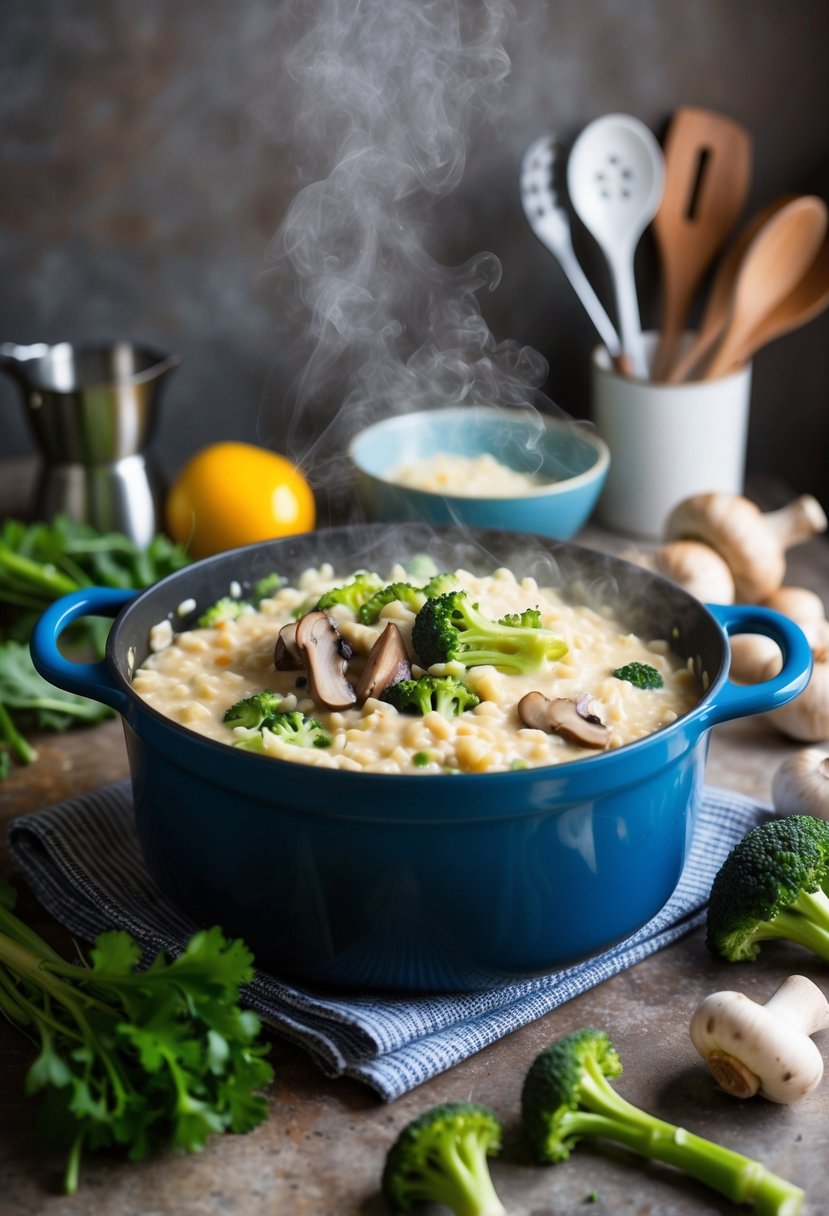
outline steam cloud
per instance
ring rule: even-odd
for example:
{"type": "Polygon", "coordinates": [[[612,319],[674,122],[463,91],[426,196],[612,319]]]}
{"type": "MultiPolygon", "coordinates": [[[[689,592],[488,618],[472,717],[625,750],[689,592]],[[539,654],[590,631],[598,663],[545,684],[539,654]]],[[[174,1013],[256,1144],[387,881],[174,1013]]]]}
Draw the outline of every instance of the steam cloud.
{"type": "Polygon", "coordinates": [[[284,62],[295,123],[294,140],[307,181],[290,206],[268,252],[277,272],[289,278],[284,297],[294,302],[286,319],[302,369],[292,387],[291,418],[279,445],[313,473],[325,468],[327,482],[337,481],[338,456],[358,428],[381,416],[441,404],[476,403],[532,409],[548,369],[543,356],[512,341],[495,341],[482,315],[476,295],[497,285],[502,268],[493,253],[482,253],[457,267],[441,266],[428,251],[438,204],[458,185],[463,175],[468,137],[496,117],[510,63],[503,44],[512,7],[502,0],[297,0],[291,18],[300,31],[284,62]]]}

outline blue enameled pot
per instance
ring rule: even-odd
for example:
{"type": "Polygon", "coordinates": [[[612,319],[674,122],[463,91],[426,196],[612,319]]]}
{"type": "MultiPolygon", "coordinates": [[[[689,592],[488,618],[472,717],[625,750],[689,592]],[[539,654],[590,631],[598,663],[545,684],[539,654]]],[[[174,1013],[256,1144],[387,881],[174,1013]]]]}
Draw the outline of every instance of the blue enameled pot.
{"type": "Polygon", "coordinates": [[[299,981],[361,989],[449,990],[488,986],[502,978],[549,970],[605,948],[643,926],[667,902],[679,879],[699,808],[710,729],[720,722],[777,707],[804,690],[811,670],[811,650],[797,625],[778,614],[756,607],[707,607],[665,579],[607,555],[521,533],[441,531],[418,524],[345,527],[268,542],[218,555],[175,573],[138,596],[97,587],[57,601],[40,619],[31,642],[35,665],[44,677],[60,687],[97,699],[122,714],[133,782],[137,830],[148,868],[166,894],[197,921],[246,938],[260,964],[299,981]],[[623,748],[559,766],[477,775],[383,775],[297,765],[245,752],[201,737],[150,708],[131,688],[131,672],[147,657],[150,628],[166,618],[182,629],[177,607],[192,597],[202,607],[225,594],[234,580],[245,587],[273,569],[289,577],[327,561],[342,575],[362,567],[379,569],[427,551],[441,569],[463,567],[483,574],[503,564],[590,605],[611,602],[640,636],[666,638],[700,675],[700,701],[668,728],[623,748]],[[729,634],[747,632],[772,636],[785,654],[781,674],[759,685],[741,688],[728,681],[729,634]],[[104,662],[84,665],[69,661],[58,651],[60,635],[73,620],[88,614],[114,616],[104,662]]]}

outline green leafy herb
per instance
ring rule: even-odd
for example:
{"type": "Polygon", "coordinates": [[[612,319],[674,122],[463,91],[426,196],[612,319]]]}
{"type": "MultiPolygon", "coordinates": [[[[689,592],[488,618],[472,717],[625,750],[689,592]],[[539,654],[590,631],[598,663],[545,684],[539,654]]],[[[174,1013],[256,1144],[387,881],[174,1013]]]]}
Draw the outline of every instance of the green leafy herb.
{"type": "MultiPolygon", "coordinates": [[[[59,515],[52,523],[7,520],[0,529],[0,754],[0,781],[8,774],[10,754],[23,763],[31,763],[37,754],[21,732],[31,729],[62,730],[74,724],[97,722],[111,712],[99,704],[52,687],[36,673],[28,653],[28,639],[37,617],[57,598],[91,585],[140,590],[189,563],[185,551],[160,534],[145,548],[119,533],[103,533],[59,515]]],[[[64,636],[69,647],[101,657],[111,621],[89,616],[71,627],[64,636]]]]}
{"type": "Polygon", "coordinates": [[[224,1131],[247,1132],[267,1118],[266,1101],[259,1091],[274,1075],[264,1058],[268,1048],[258,1043],[259,1019],[238,1005],[240,986],[251,979],[253,958],[242,941],[227,941],[217,927],[194,934],[181,955],[170,961],[160,954],[141,971],[141,948],[127,932],[101,934],[91,951],[89,965],[67,963],[12,912],[14,893],[8,884],[0,884],[0,1011],[38,1041],[39,1050],[25,1080],[27,1094],[43,1093],[42,1132],[68,1152],[64,1183],[67,1194],[76,1191],[82,1150],[117,1147],[134,1161],[163,1145],[190,1152],[201,1150],[210,1135],[224,1131]]]}
{"type": "Polygon", "coordinates": [[[658,670],[650,665],[638,662],[632,662],[624,666],[616,669],[612,673],[616,678],[630,683],[639,689],[655,689],[663,687],[664,680],[658,670]]]}

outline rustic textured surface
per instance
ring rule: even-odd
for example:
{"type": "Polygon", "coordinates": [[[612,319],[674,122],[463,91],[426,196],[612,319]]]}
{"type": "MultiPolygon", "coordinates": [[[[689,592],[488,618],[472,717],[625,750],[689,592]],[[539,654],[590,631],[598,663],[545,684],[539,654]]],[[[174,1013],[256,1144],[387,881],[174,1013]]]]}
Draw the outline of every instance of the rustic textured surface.
{"type": "MultiPolygon", "coordinates": [[[[182,352],[183,363],[171,381],[155,453],[169,471],[199,444],[220,438],[258,439],[282,447],[289,364],[280,324],[287,301],[268,269],[265,251],[308,167],[291,131],[297,115],[283,80],[284,5],[265,0],[179,0],[173,14],[165,0],[93,0],[82,5],[49,0],[8,0],[0,46],[2,145],[0,339],[24,341],[133,336],[182,352]]],[[[558,268],[528,230],[518,200],[518,166],[525,147],[547,129],[569,141],[584,123],[605,111],[628,110],[661,131],[672,109],[681,104],[711,105],[747,124],[755,140],[755,175],[750,211],[785,191],[828,193],[829,79],[825,70],[829,9],[824,0],[663,3],[658,0],[558,0],[544,5],[518,0],[506,45],[513,64],[498,125],[471,134],[465,178],[436,213],[428,245],[443,263],[456,264],[483,249],[492,249],[504,263],[502,284],[480,300],[495,336],[536,346],[552,363],[548,392],[569,414],[586,416],[591,327],[558,268]]],[[[778,472],[798,488],[829,494],[826,477],[829,424],[823,389],[829,375],[829,314],[770,348],[757,361],[749,458],[753,469],[778,472]]],[[[4,450],[23,452],[29,443],[13,387],[0,378],[4,450]]],[[[654,261],[647,241],[640,257],[646,323],[654,318],[654,261]]],[[[305,0],[294,7],[309,23],[320,0],[305,0]]]]}
{"type": "MultiPolygon", "coordinates": [[[[277,1078],[270,1092],[270,1120],[250,1136],[217,1140],[196,1158],[161,1157],[135,1166],[89,1157],[83,1168],[81,1192],[71,1199],[57,1197],[60,1163],[37,1139],[34,1103],[22,1095],[23,1078],[32,1054],[27,1039],[0,1021],[0,1216],[77,1216],[93,1210],[97,1216],[282,1216],[384,1216],[378,1188],[384,1157],[398,1130],[414,1115],[443,1100],[473,1099],[496,1107],[508,1128],[505,1157],[493,1166],[494,1179],[510,1216],[620,1216],[727,1216],[734,1207],[665,1169],[639,1166],[619,1152],[581,1148],[568,1163],[553,1170],[530,1165],[517,1135],[520,1088],[525,1071],[538,1051],[560,1034],[585,1023],[606,1026],[626,1063],[619,1088],[628,1098],[659,1115],[745,1152],[807,1188],[810,1216],[825,1212],[825,1161],[829,1138],[829,1088],[825,1085],[796,1107],[782,1108],[762,1101],[739,1103],[717,1092],[689,1042],[687,1028],[692,1008],[710,991],[732,986],[765,1001],[785,975],[797,970],[827,988],[826,967],[794,947],[768,946],[759,962],[743,969],[716,964],[707,954],[701,931],[496,1044],[386,1107],[355,1081],[325,1079],[303,1052],[281,1039],[274,1040],[272,1056],[277,1078]],[[598,1202],[585,1206],[586,1197],[595,1190],[598,1202]]],[[[0,836],[10,818],[123,777],[128,770],[120,723],[111,721],[97,728],[38,738],[40,758],[30,769],[16,768],[0,789],[0,836]]],[[[795,748],[761,720],[745,720],[715,729],[707,774],[709,782],[768,801],[773,770],[795,748]]],[[[789,581],[815,586],[829,604],[829,545],[819,540],[792,552],[789,581]]],[[[64,934],[23,891],[22,911],[55,945],[72,949],[64,934]]],[[[591,530],[581,539],[618,550],[623,539],[591,530]]],[[[8,874],[8,859],[0,843],[0,875],[8,874]]]]}

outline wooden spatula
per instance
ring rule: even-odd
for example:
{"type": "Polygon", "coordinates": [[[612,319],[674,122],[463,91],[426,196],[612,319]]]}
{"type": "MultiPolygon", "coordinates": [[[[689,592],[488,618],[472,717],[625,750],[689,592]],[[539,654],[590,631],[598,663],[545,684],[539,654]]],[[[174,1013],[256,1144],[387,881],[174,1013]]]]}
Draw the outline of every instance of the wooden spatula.
{"type": "Polygon", "coordinates": [[[735,224],[745,204],[751,178],[752,147],[750,134],[737,122],[713,111],[692,107],[682,107],[672,117],[665,143],[666,178],[663,198],[652,225],[661,257],[664,286],[664,299],[660,338],[651,369],[652,380],[666,379],[677,352],[693,299],[709,265],[735,224]]]}

